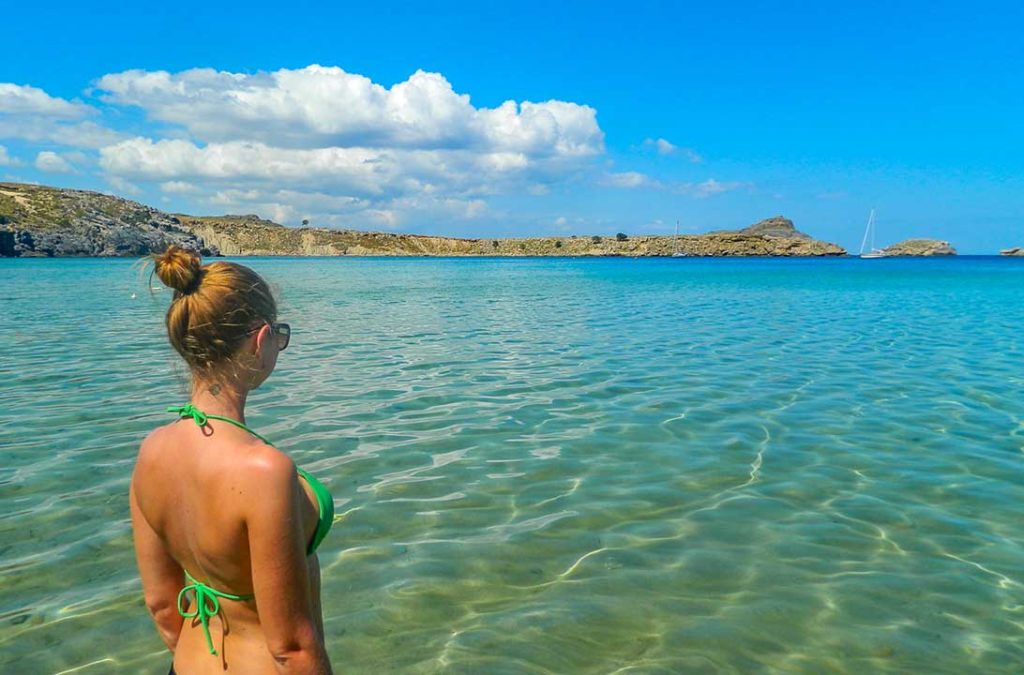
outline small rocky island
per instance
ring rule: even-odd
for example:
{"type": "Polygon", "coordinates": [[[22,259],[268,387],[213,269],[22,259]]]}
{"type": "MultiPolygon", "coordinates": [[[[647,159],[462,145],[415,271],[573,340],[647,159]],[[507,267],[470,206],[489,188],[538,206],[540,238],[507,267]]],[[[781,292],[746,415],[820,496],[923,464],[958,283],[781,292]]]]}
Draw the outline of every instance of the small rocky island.
{"type": "Polygon", "coordinates": [[[164,249],[170,242],[210,255],[402,256],[665,256],[680,254],[691,256],[843,256],[847,252],[835,244],[819,241],[796,229],[791,221],[779,215],[739,230],[683,235],[678,237],[649,235],[581,236],[474,239],[310,227],[290,228],[254,215],[209,217],[166,213],[142,204],[101,193],[13,183],[0,183],[0,256],[139,256],[164,249]]]}
{"type": "Polygon", "coordinates": [[[1011,248],[1000,250],[1000,254],[1004,256],[1024,256],[1024,247],[1013,247],[1011,248]]]}
{"type": "Polygon", "coordinates": [[[957,254],[956,250],[946,241],[931,239],[908,239],[887,247],[882,251],[888,256],[912,256],[916,257],[939,256],[948,256],[957,254]]]}

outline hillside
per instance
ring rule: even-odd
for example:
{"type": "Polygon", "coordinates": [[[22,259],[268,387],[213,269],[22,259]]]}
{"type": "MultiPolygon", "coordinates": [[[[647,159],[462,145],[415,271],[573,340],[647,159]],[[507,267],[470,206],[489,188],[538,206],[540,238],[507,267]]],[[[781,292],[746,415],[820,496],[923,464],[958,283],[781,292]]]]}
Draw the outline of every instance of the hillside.
{"type": "MultiPolygon", "coordinates": [[[[614,237],[584,236],[468,239],[347,230],[331,230],[315,228],[288,228],[251,216],[197,217],[177,215],[182,227],[228,255],[341,255],[546,256],[670,256],[674,249],[673,238],[665,236],[631,236],[620,242],[614,237]]],[[[695,256],[790,255],[842,255],[846,251],[834,245],[816,241],[794,229],[791,222],[780,219],[789,224],[786,233],[769,236],[741,231],[679,236],[678,251],[695,256]]],[[[775,221],[776,231],[783,232],[786,228],[775,221]]]]}
{"type": "Polygon", "coordinates": [[[100,193],[0,182],[0,256],[136,256],[162,249],[171,242],[211,255],[396,256],[670,256],[674,251],[695,256],[833,256],[846,254],[840,246],[815,240],[794,228],[793,222],[779,216],[737,231],[723,231],[678,237],[644,235],[625,237],[580,236],[470,239],[367,231],[285,227],[254,215],[217,217],[168,214],[139,203],[100,193]]]}
{"type": "Polygon", "coordinates": [[[93,192],[52,188],[21,184],[0,183],[0,256],[140,256],[174,243],[210,255],[218,254],[193,234],[178,227],[177,220],[168,214],[132,201],[93,192]]]}

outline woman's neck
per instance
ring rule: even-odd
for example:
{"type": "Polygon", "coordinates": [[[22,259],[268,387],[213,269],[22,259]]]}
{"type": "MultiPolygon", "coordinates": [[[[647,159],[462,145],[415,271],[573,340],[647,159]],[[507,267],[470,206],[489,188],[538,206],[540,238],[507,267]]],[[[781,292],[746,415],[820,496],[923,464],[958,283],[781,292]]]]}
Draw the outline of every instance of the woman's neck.
{"type": "Polygon", "coordinates": [[[227,417],[245,424],[244,411],[248,390],[243,388],[222,383],[217,383],[194,379],[193,383],[191,401],[193,405],[204,413],[227,417]]]}

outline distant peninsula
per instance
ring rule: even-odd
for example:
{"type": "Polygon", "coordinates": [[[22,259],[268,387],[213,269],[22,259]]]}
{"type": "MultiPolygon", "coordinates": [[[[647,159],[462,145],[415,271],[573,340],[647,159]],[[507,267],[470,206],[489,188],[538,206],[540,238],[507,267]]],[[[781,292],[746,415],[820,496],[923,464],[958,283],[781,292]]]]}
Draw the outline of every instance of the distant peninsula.
{"type": "Polygon", "coordinates": [[[1000,254],[1004,256],[1024,256],[1024,246],[1020,247],[1014,247],[1006,249],[1001,250],[1000,254]]]}
{"type": "Polygon", "coordinates": [[[797,230],[791,221],[778,215],[740,230],[669,236],[640,235],[592,236],[558,236],[519,238],[463,238],[306,227],[290,228],[252,215],[211,217],[170,214],[136,202],[96,192],[14,183],[0,183],[0,255],[48,257],[79,256],[139,256],[161,250],[172,242],[210,256],[286,255],[291,256],[636,256],[845,256],[846,250],[834,244],[818,241],[797,230]]]}

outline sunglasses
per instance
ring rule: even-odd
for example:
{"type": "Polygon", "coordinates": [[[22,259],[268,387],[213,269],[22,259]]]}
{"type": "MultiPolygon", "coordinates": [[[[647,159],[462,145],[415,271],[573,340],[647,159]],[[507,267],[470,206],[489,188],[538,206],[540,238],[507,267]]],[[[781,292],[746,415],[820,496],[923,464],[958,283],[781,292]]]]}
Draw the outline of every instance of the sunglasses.
{"type": "Polygon", "coordinates": [[[277,345],[279,351],[284,351],[288,346],[290,341],[291,329],[289,324],[285,323],[272,323],[271,326],[272,332],[277,336],[277,345]]]}
{"type": "MultiPolygon", "coordinates": [[[[286,349],[290,341],[291,329],[289,324],[285,323],[274,323],[268,322],[263,325],[269,325],[272,333],[276,338],[278,351],[282,351],[286,349]]],[[[249,331],[250,335],[262,329],[262,325],[249,331]]]]}

